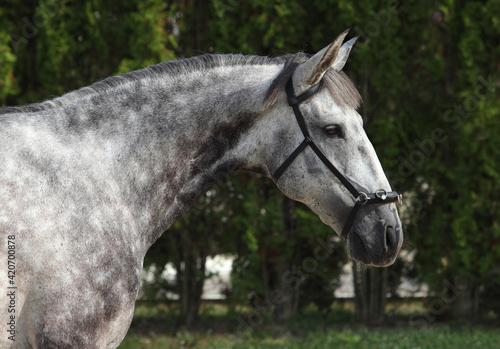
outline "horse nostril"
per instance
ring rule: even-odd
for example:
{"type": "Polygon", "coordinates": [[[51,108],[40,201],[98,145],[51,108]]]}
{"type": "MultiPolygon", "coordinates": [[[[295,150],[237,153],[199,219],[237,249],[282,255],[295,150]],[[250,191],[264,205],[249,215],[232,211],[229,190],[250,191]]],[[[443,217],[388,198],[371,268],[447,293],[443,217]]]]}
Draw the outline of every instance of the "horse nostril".
{"type": "Polygon", "coordinates": [[[391,226],[387,226],[386,231],[386,240],[385,251],[388,252],[392,251],[394,248],[396,244],[396,239],[397,241],[395,229],[391,226]]]}

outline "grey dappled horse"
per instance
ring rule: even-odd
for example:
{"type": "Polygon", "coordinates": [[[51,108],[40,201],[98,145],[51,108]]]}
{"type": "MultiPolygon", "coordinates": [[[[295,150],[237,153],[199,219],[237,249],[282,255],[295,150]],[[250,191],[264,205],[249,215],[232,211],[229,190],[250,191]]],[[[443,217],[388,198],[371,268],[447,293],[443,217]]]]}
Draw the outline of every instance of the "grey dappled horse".
{"type": "Polygon", "coordinates": [[[4,268],[1,275],[0,342],[2,348],[116,348],[123,339],[130,325],[139,288],[144,255],[155,240],[203,194],[220,175],[237,170],[253,171],[271,177],[284,194],[307,205],[329,226],[346,238],[350,257],[369,265],[382,266],[392,264],[404,239],[395,205],[398,195],[392,192],[375,152],[363,129],[362,119],[356,111],[361,97],[347,76],[341,72],[355,39],[342,44],[344,32],[335,42],[312,57],[302,54],[274,58],[234,55],[211,55],[159,64],[145,69],[106,79],[91,86],[39,104],[5,108],[0,111],[0,265],[4,268]],[[15,263],[15,276],[7,273],[8,260],[15,263]]]}

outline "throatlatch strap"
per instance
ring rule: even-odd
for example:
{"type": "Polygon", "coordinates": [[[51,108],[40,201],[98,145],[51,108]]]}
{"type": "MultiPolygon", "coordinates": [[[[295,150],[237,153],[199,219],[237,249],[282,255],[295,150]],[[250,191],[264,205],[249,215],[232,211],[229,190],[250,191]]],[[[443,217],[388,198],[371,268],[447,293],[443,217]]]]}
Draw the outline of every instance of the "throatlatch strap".
{"type": "Polygon", "coordinates": [[[310,139],[306,138],[301,143],[292,153],[278,169],[274,172],[273,176],[275,181],[277,181],[280,177],[291,164],[295,159],[309,144],[309,140],[310,139]]]}

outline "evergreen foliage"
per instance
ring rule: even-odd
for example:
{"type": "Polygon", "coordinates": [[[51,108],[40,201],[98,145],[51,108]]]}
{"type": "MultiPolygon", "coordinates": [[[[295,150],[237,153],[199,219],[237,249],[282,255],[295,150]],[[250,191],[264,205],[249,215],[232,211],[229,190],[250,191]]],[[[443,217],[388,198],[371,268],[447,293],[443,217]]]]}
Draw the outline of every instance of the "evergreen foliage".
{"type": "MultiPolygon", "coordinates": [[[[345,69],[360,88],[364,102],[360,112],[364,116],[366,130],[394,187],[405,193],[404,221],[405,233],[415,253],[414,268],[393,268],[388,271],[392,291],[402,275],[401,270],[412,270],[438,294],[444,287],[450,295],[446,304],[458,316],[467,318],[484,310],[500,313],[500,225],[499,221],[500,179],[500,97],[500,2],[493,0],[477,2],[450,0],[424,2],[323,0],[298,1],[236,0],[128,0],[124,1],[4,0],[0,5],[0,104],[15,105],[47,99],[112,75],[143,67],[153,63],[207,52],[273,55],[301,50],[312,53],[321,49],[347,27],[360,38],[345,69]]],[[[302,301],[313,302],[326,309],[334,298],[328,298],[346,260],[340,241],[307,209],[283,197],[268,180],[260,177],[239,176],[224,179],[213,189],[152,248],[145,264],[155,263],[160,273],[167,262],[172,262],[178,273],[177,284],[170,289],[185,302],[183,310],[186,321],[195,323],[201,283],[205,278],[204,262],[208,256],[225,252],[236,257],[229,300],[248,303],[247,294],[251,292],[268,301],[275,290],[282,290],[288,301],[274,305],[273,315],[282,318],[300,310],[302,301]],[[325,240],[332,252],[324,262],[309,265],[313,273],[298,272],[313,260],[318,237],[325,240]]]]}

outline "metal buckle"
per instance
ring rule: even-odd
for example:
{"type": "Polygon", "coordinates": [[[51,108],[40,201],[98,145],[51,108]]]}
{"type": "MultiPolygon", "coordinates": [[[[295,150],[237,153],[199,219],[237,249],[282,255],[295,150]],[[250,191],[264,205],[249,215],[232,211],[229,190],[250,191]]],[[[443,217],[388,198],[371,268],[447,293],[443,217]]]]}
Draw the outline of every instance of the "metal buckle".
{"type": "Polygon", "coordinates": [[[383,189],[380,189],[376,191],[375,194],[378,198],[382,200],[386,200],[387,196],[387,191],[383,189]]]}
{"type": "Polygon", "coordinates": [[[357,201],[361,202],[361,206],[362,205],[366,204],[369,200],[369,196],[365,193],[364,192],[360,192],[359,195],[356,200],[357,201]]]}

